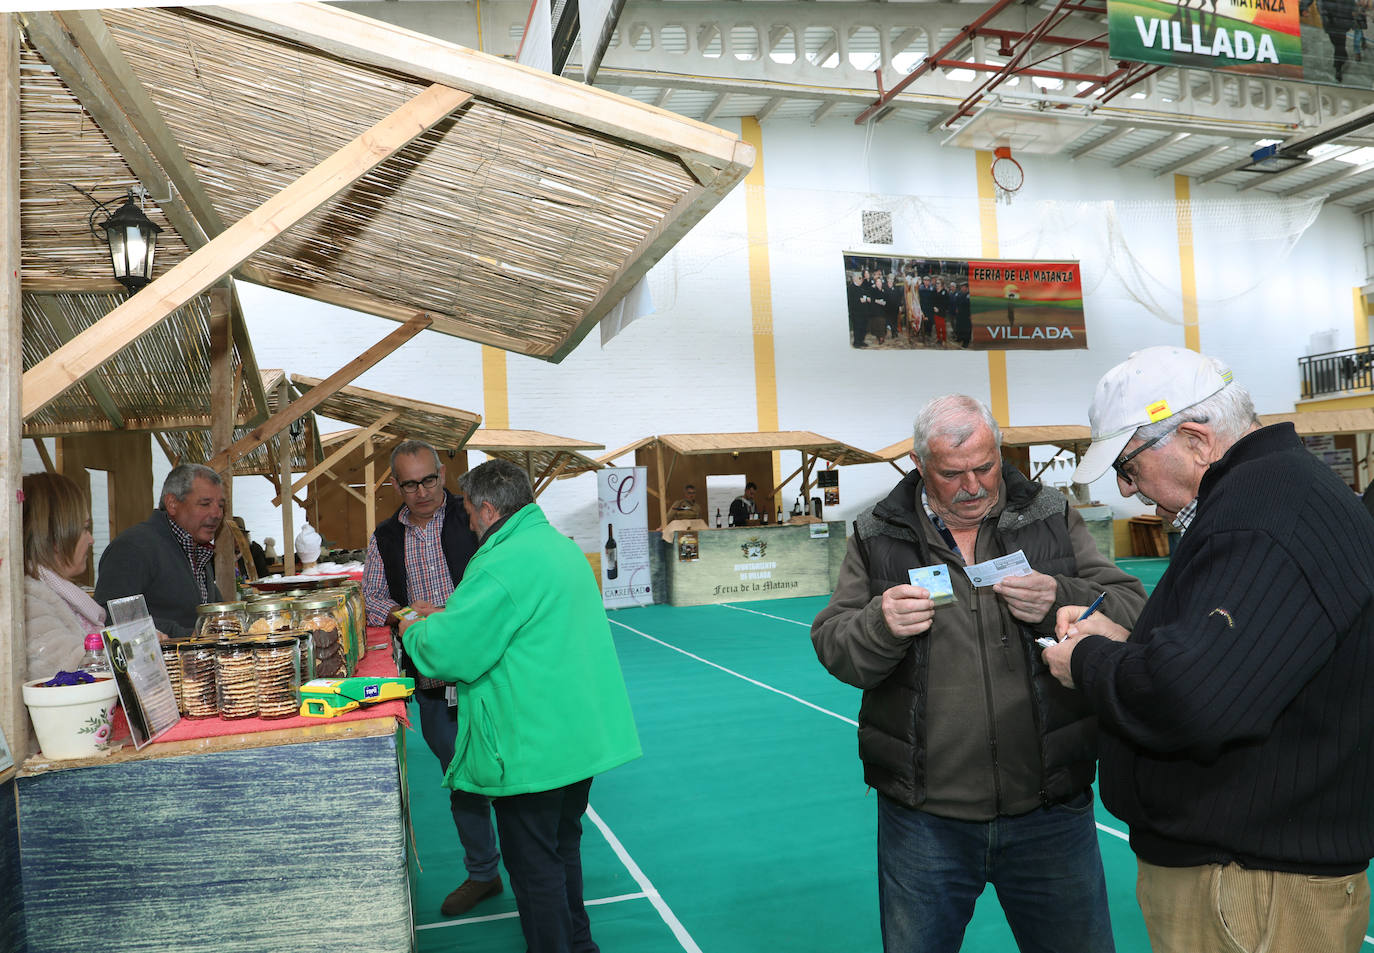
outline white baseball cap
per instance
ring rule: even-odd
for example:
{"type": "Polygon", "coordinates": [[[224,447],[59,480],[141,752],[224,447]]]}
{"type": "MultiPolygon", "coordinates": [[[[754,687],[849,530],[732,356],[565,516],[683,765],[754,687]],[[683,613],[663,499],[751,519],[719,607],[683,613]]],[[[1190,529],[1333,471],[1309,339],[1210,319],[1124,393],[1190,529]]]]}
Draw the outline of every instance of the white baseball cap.
{"type": "Polygon", "coordinates": [[[1092,442],[1074,473],[1074,482],[1090,483],[1102,476],[1119,456],[1137,429],[1148,424],[1164,420],[1217,393],[1232,382],[1232,371],[1218,360],[1184,348],[1169,346],[1156,346],[1137,351],[1107,372],[1098,382],[1089,412],[1092,442]]]}

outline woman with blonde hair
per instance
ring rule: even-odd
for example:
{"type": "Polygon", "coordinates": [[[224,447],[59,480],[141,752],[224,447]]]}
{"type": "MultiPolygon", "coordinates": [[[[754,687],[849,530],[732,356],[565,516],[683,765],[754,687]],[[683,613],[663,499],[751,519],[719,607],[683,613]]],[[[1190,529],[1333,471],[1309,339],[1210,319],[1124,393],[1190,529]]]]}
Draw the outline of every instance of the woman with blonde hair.
{"type": "Polygon", "coordinates": [[[75,670],[83,655],[85,634],[105,627],[105,610],[73,581],[86,571],[93,543],[89,500],[77,483],[59,474],[42,472],[23,476],[23,536],[25,583],[25,620],[29,679],[46,678],[59,671],[75,670]]]}

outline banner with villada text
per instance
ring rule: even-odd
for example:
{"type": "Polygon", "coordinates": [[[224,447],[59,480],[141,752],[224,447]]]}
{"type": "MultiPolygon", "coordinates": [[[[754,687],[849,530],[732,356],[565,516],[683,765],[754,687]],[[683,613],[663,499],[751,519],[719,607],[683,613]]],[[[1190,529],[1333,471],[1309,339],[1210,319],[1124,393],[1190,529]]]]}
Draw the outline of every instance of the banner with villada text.
{"type": "Polygon", "coordinates": [[[844,261],[848,327],[851,347],[881,350],[1042,350],[1085,349],[1087,345],[1080,266],[1077,261],[940,259],[845,252],[844,261]]]}
{"type": "Polygon", "coordinates": [[[1189,0],[1108,0],[1109,56],[1114,59],[1297,79],[1331,80],[1331,76],[1304,76],[1304,40],[1299,14],[1300,0],[1206,0],[1195,5],[1189,0]]]}

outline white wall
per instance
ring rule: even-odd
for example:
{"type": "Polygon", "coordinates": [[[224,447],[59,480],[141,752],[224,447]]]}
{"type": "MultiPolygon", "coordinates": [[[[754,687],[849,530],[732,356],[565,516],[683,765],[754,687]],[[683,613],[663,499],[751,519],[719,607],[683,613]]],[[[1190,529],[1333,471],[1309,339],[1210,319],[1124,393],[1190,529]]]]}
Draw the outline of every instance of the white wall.
{"type": "MultiPolygon", "coordinates": [[[[974,152],[938,146],[937,138],[900,120],[876,126],[871,139],[849,122],[779,122],[762,127],[780,429],[808,429],[873,451],[908,436],[911,419],[925,399],[955,390],[989,399],[988,361],[984,352],[870,352],[848,347],[840,251],[860,246],[859,208],[893,208],[896,254],[981,256],[974,152]]],[[[559,366],[515,355],[508,356],[510,426],[593,440],[612,448],[654,433],[755,430],[757,421],[743,185],[703,221],[650,276],[659,311],[629,327],[603,349],[595,331],[559,366]]],[[[1010,206],[998,206],[1000,257],[1077,258],[1083,263],[1088,350],[1011,353],[1006,363],[1012,425],[1084,423],[1094,383],[1106,369],[1140,346],[1184,343],[1173,179],[1093,161],[1020,156],[1027,182],[1010,206]],[[1114,230],[1107,226],[1109,203],[1116,203],[1114,230]]],[[[1322,210],[1289,251],[1282,236],[1296,232],[1292,202],[1192,184],[1201,348],[1230,362],[1262,413],[1291,411],[1298,394],[1296,363],[1312,333],[1334,328],[1339,348],[1355,344],[1351,288],[1364,283],[1362,237],[1358,219],[1345,209],[1322,210]]],[[[260,365],[323,378],[390,331],[391,322],[244,285],[240,292],[260,365]]],[[[362,387],[481,412],[484,408],[480,347],[427,330],[356,381],[362,387]]],[[[540,499],[553,521],[588,550],[598,549],[594,478],[560,481],[540,499]]],[[[888,490],[898,475],[885,464],[844,469],[841,478],[842,505],[826,514],[848,520],[888,490]]],[[[259,539],[281,522],[266,481],[256,478],[235,482],[235,507],[259,539]]],[[[1092,489],[1124,516],[1141,511],[1106,480],[1092,489]]],[[[784,475],[796,467],[797,456],[782,459],[784,475]]]]}

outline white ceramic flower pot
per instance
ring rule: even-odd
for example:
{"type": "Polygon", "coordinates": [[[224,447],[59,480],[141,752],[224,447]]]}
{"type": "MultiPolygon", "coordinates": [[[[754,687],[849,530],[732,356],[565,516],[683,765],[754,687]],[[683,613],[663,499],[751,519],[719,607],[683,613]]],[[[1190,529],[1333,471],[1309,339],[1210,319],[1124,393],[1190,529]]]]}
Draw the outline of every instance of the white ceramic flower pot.
{"type": "Polygon", "coordinates": [[[117,685],[112,677],[98,677],[94,682],[68,686],[45,687],[42,679],[25,682],[22,688],[23,699],[28,707],[39,745],[45,757],[56,760],[90,757],[108,751],[111,731],[111,714],[118,697],[117,685]]]}

